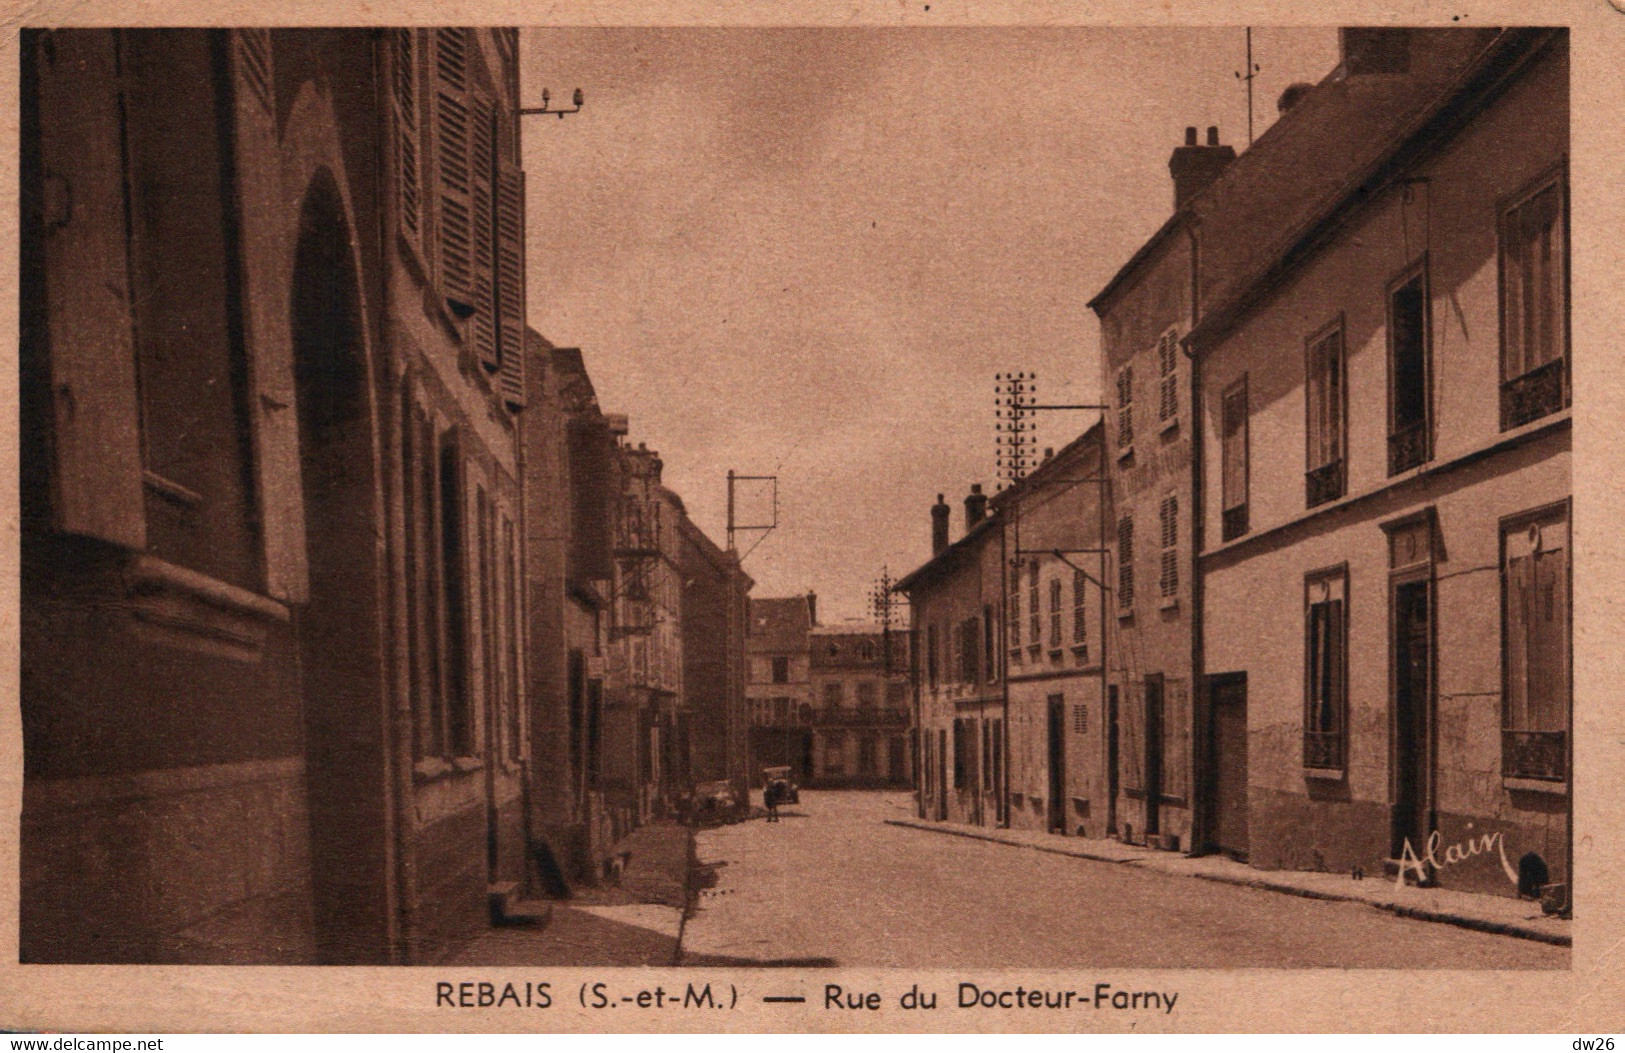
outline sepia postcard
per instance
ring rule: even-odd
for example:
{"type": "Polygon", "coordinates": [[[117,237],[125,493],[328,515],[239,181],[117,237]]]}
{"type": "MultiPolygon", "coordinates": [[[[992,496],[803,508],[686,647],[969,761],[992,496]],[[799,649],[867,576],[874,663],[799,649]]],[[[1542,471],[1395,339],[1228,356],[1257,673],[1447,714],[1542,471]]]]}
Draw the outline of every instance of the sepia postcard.
{"type": "Polygon", "coordinates": [[[194,3],[13,6],[4,40],[13,350],[7,684],[0,748],[7,808],[0,853],[0,1029],[63,1032],[1527,1031],[1599,1036],[1625,1031],[1619,615],[1620,318],[1625,4],[772,4],[346,5],[333,0],[274,12],[194,3]]]}

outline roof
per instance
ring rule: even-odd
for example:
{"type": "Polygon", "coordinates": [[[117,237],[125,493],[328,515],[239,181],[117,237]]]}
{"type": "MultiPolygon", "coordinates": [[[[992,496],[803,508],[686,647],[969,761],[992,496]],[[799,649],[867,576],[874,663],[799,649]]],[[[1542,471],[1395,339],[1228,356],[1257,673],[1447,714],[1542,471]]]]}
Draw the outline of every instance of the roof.
{"type": "Polygon", "coordinates": [[[781,598],[750,598],[750,645],[757,650],[774,651],[788,651],[805,650],[807,635],[812,626],[811,610],[806,595],[781,598]]]}
{"type": "Polygon", "coordinates": [[[971,546],[989,532],[999,520],[998,511],[990,509],[989,514],[976,525],[913,571],[906,575],[893,586],[893,592],[909,592],[917,585],[946,573],[971,546]]]}
{"type": "Polygon", "coordinates": [[[884,633],[885,627],[879,623],[857,622],[828,625],[817,625],[810,630],[809,635],[814,636],[873,636],[878,637],[884,633]]]}
{"type": "Polygon", "coordinates": [[[1104,432],[1104,419],[1096,421],[1082,433],[1040,464],[1016,483],[994,495],[990,503],[990,508],[1003,507],[1037,485],[1046,485],[1049,481],[1049,476],[1076,460],[1081,453],[1091,445],[1101,445],[1104,432]]]}
{"type": "Polygon", "coordinates": [[[1182,227],[1188,213],[1182,208],[1169,217],[1114,275],[1102,289],[1086,305],[1099,314],[1108,300],[1115,296],[1147,261],[1151,259],[1166,240],[1182,227]]]}
{"type": "Polygon", "coordinates": [[[1239,169],[1241,159],[1214,184],[1218,192],[1197,204],[1217,230],[1259,230],[1256,237],[1226,239],[1205,238],[1202,249],[1205,311],[1189,338],[1199,345],[1225,330],[1278,286],[1282,274],[1320,246],[1339,218],[1374,198],[1397,174],[1398,162],[1413,146],[1433,136],[1448,113],[1499,82],[1523,58],[1538,51],[1554,30],[1503,30],[1488,38],[1485,31],[1444,30],[1416,31],[1435,61],[1413,76],[1327,78],[1270,131],[1281,133],[1251,169],[1239,169]],[[1364,133],[1328,136],[1323,123],[1354,125],[1364,133]],[[1307,174],[1303,190],[1294,195],[1288,181],[1292,172],[1307,174]],[[1449,33],[1448,48],[1438,38],[1449,33]]]}
{"type": "Polygon", "coordinates": [[[1282,238],[1347,194],[1351,177],[1390,149],[1420,111],[1437,105],[1440,95],[1496,37],[1494,31],[1446,28],[1408,31],[1408,63],[1401,73],[1351,73],[1341,63],[1267,130],[1188,205],[1203,229],[1199,278],[1199,302],[1209,306],[1229,300],[1272,258],[1280,254],[1282,238]]]}

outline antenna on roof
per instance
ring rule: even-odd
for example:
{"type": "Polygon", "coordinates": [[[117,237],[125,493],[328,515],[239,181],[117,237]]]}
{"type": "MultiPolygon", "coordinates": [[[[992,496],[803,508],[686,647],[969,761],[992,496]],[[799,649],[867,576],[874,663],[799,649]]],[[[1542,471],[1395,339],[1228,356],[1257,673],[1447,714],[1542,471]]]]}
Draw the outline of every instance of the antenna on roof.
{"type": "Polygon", "coordinates": [[[1245,82],[1247,98],[1248,122],[1248,143],[1250,147],[1254,138],[1254,124],[1253,81],[1262,68],[1253,61],[1251,27],[1246,27],[1246,72],[1236,71],[1234,75],[1238,79],[1245,82]]]}

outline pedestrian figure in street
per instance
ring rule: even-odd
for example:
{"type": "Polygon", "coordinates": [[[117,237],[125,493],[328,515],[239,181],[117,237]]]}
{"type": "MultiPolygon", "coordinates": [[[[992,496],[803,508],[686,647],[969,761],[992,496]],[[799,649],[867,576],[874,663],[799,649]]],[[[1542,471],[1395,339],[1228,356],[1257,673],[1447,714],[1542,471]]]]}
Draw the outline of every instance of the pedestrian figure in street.
{"type": "Polygon", "coordinates": [[[778,810],[781,799],[784,795],[785,783],[781,780],[775,779],[769,781],[764,789],[764,803],[767,810],[767,822],[779,822],[778,810]]]}

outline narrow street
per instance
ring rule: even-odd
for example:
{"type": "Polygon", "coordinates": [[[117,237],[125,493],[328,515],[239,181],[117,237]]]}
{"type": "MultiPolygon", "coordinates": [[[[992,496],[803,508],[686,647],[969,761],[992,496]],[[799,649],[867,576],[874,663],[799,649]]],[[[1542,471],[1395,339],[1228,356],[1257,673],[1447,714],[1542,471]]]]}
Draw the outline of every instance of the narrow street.
{"type": "Polygon", "coordinates": [[[965,967],[1220,967],[1565,968],[1567,948],[1396,917],[1359,904],[1314,900],[887,825],[885,819],[911,816],[912,796],[903,792],[802,791],[801,804],[784,807],[780,824],[756,820],[700,832],[696,849],[703,879],[714,873],[715,886],[700,889],[695,913],[684,927],[682,965],[825,965],[928,968],[965,967]]]}

